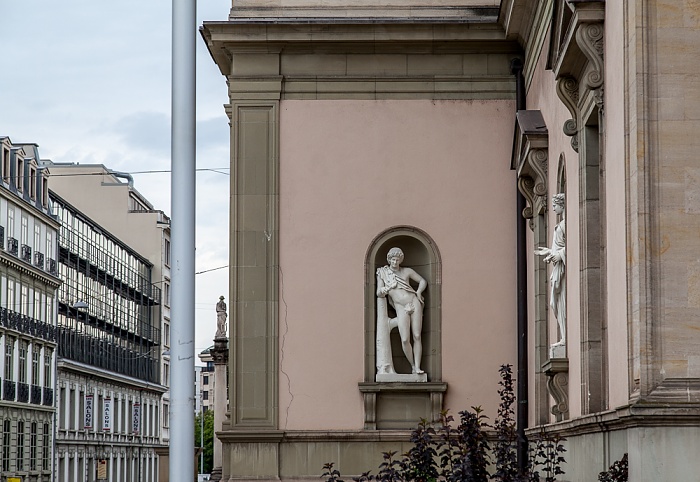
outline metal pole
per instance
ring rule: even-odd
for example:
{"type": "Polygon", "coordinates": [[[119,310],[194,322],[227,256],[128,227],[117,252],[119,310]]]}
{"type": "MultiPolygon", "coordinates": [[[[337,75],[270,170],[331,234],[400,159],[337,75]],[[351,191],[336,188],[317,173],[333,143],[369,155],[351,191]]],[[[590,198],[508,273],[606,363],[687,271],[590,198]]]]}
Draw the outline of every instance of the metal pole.
{"type": "Polygon", "coordinates": [[[195,230],[195,93],[196,6],[196,0],[172,0],[172,94],[171,155],[172,162],[171,199],[171,258],[171,333],[173,340],[171,347],[171,427],[169,461],[169,481],[174,482],[191,482],[195,470],[194,447],[194,301],[195,286],[194,282],[195,230]]]}
{"type": "MultiPolygon", "coordinates": [[[[201,449],[200,456],[200,474],[204,474],[204,417],[203,404],[204,403],[200,402],[200,445],[201,449]]],[[[200,400],[201,398],[201,389],[200,391],[200,400]]]]}

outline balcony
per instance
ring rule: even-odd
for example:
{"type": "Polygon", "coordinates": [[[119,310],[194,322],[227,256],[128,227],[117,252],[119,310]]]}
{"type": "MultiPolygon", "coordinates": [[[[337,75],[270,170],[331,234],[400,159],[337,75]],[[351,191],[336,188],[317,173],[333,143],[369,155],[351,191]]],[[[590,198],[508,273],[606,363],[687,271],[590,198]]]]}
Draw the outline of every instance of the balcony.
{"type": "Polygon", "coordinates": [[[41,405],[42,403],[42,387],[37,385],[31,385],[30,400],[30,404],[41,405]]]}
{"type": "Polygon", "coordinates": [[[48,269],[47,269],[49,273],[55,276],[58,276],[58,265],[56,260],[54,259],[49,258],[48,261],[48,269]]]}
{"type": "Polygon", "coordinates": [[[58,356],[65,358],[153,383],[159,383],[159,361],[157,357],[152,355],[147,351],[140,352],[129,349],[102,339],[83,334],[68,328],[58,327],[58,356]]]}
{"type": "Polygon", "coordinates": [[[28,263],[31,263],[31,259],[32,251],[31,247],[25,244],[22,244],[21,249],[21,259],[28,263]]]}
{"type": "Polygon", "coordinates": [[[17,239],[12,237],[10,237],[9,239],[8,237],[7,251],[11,254],[15,256],[18,256],[18,251],[19,243],[17,239]]]}
{"type": "Polygon", "coordinates": [[[3,250],[4,248],[5,233],[5,229],[4,226],[0,226],[0,250],[3,250]]]}
{"type": "Polygon", "coordinates": [[[41,269],[44,269],[44,254],[39,252],[35,252],[34,255],[34,266],[41,269]]]}
{"type": "Polygon", "coordinates": [[[3,385],[2,395],[2,399],[6,401],[14,401],[15,399],[16,385],[14,381],[5,379],[3,385]]]}
{"type": "Polygon", "coordinates": [[[33,336],[47,341],[56,342],[56,328],[48,323],[17,313],[6,308],[0,308],[0,327],[15,330],[21,333],[33,336]]]}
{"type": "Polygon", "coordinates": [[[28,383],[17,382],[17,402],[28,403],[29,401],[29,396],[30,392],[28,383]]]}
{"type": "Polygon", "coordinates": [[[53,389],[46,387],[44,387],[43,392],[43,405],[46,406],[53,406],[54,401],[53,394],[53,389]]]}

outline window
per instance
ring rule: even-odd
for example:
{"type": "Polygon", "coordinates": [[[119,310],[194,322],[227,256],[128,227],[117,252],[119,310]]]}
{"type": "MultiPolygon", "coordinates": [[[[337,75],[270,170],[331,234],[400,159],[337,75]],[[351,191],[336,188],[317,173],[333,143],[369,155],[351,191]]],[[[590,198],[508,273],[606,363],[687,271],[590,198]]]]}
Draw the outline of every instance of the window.
{"type": "Polygon", "coordinates": [[[30,166],[29,171],[29,190],[30,198],[33,200],[37,199],[36,198],[36,190],[37,178],[36,174],[37,172],[35,167],[34,166],[30,166]]]}
{"type": "Polygon", "coordinates": [[[164,263],[166,266],[170,266],[170,261],[171,257],[170,255],[171,251],[170,246],[170,240],[166,238],[164,241],[164,263]]]}
{"type": "Polygon", "coordinates": [[[27,383],[27,360],[28,344],[25,340],[20,340],[19,345],[19,372],[18,381],[21,383],[27,383]]]}
{"type": "Polygon", "coordinates": [[[203,391],[202,394],[202,399],[204,400],[208,400],[208,393],[210,392],[206,391],[203,391]]]}
{"type": "Polygon", "coordinates": [[[51,387],[52,381],[52,349],[46,347],[44,351],[45,352],[44,357],[44,387],[51,387]]]}
{"type": "Polygon", "coordinates": [[[40,385],[40,353],[41,347],[34,345],[32,352],[32,375],[31,384],[36,386],[40,385]]]}
{"type": "Polygon", "coordinates": [[[28,218],[26,215],[22,215],[21,218],[21,244],[24,245],[28,245],[28,240],[29,232],[28,225],[29,223],[28,218]]]}
{"type": "Polygon", "coordinates": [[[47,230],[46,237],[46,241],[45,254],[48,258],[53,259],[55,259],[55,256],[53,252],[53,234],[48,228],[47,230]]]}
{"type": "Polygon", "coordinates": [[[165,282],[164,284],[163,297],[163,301],[166,306],[170,306],[170,286],[169,282],[165,282]]]}
{"type": "Polygon", "coordinates": [[[165,347],[169,347],[170,345],[170,325],[169,320],[168,320],[164,322],[163,331],[163,342],[165,347]]]}
{"type": "Polygon", "coordinates": [[[16,157],[16,176],[15,180],[16,184],[16,189],[21,192],[23,191],[23,179],[24,161],[22,157],[18,155],[16,157]]]}
{"type": "Polygon", "coordinates": [[[17,421],[17,447],[16,468],[19,472],[25,470],[24,466],[25,448],[25,426],[24,421],[17,421]]]}
{"type": "Polygon", "coordinates": [[[204,377],[203,375],[203,385],[208,385],[209,383],[209,377],[205,375],[204,377]]]}
{"type": "Polygon", "coordinates": [[[16,300],[15,293],[15,280],[11,278],[8,278],[7,283],[7,308],[12,311],[15,311],[16,300]]]}
{"type": "Polygon", "coordinates": [[[10,152],[8,148],[3,147],[2,152],[2,178],[5,183],[9,182],[10,170],[10,152]]]}
{"type": "Polygon", "coordinates": [[[15,214],[14,207],[8,205],[7,212],[7,234],[8,238],[15,238],[15,214]]]}
{"type": "Polygon", "coordinates": [[[12,336],[6,336],[5,353],[5,372],[4,376],[6,380],[10,380],[10,381],[14,379],[13,372],[14,346],[15,340],[12,336]]]}
{"type": "Polygon", "coordinates": [[[3,420],[3,437],[2,460],[2,469],[5,473],[10,470],[10,458],[11,436],[11,420],[3,420]]]}
{"type": "Polygon", "coordinates": [[[168,426],[169,428],[169,404],[165,403],[163,405],[163,426],[167,428],[168,426]]]}
{"type": "Polygon", "coordinates": [[[163,364],[163,382],[165,386],[169,386],[169,365],[167,362],[163,364]]]}
{"type": "Polygon", "coordinates": [[[37,470],[37,460],[38,438],[38,431],[37,422],[32,422],[30,432],[30,457],[29,470],[33,471],[37,470]]]}
{"type": "Polygon", "coordinates": [[[51,469],[50,464],[51,457],[50,446],[51,438],[50,430],[50,426],[48,423],[44,423],[43,426],[42,449],[42,471],[48,471],[51,469]]]}
{"type": "Polygon", "coordinates": [[[41,249],[41,226],[39,222],[35,220],[34,227],[34,243],[33,247],[34,251],[39,252],[41,249]]]}
{"type": "Polygon", "coordinates": [[[46,175],[42,175],[42,203],[44,207],[48,206],[49,197],[48,190],[48,179],[46,175]]]}

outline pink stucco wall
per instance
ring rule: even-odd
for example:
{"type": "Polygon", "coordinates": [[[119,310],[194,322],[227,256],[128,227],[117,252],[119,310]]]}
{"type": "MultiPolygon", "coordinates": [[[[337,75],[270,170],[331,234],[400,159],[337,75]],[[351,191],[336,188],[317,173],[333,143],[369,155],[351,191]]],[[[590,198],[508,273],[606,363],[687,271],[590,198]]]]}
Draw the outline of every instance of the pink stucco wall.
{"type": "Polygon", "coordinates": [[[445,405],[455,411],[482,404],[493,418],[497,407],[498,367],[504,363],[515,363],[515,173],[509,169],[513,135],[514,103],[510,101],[343,101],[282,101],[280,112],[280,254],[281,276],[280,343],[280,427],[288,429],[362,429],[363,422],[362,398],[357,383],[363,381],[364,347],[364,259],[367,248],[377,234],[395,225],[412,225],[424,230],[435,240],[443,260],[442,325],[443,379],[449,384],[445,405]]]}

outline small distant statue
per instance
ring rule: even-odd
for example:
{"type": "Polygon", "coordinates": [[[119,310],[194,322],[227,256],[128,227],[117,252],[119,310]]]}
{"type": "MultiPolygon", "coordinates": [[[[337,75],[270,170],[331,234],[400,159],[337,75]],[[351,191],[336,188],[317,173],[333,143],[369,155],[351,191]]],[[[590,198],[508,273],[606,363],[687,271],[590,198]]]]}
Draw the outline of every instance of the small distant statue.
{"type": "Polygon", "coordinates": [[[535,250],[535,254],[545,256],[544,261],[547,263],[552,263],[552,270],[550,278],[550,304],[558,323],[560,339],[551,348],[562,347],[566,345],[566,248],[565,217],[565,196],[562,192],[553,196],[552,203],[553,209],[557,215],[561,216],[561,220],[556,226],[554,232],[552,246],[551,248],[541,247],[535,250]]]}
{"type": "Polygon", "coordinates": [[[390,339],[390,332],[394,327],[398,327],[404,353],[411,365],[413,374],[420,374],[425,373],[421,368],[422,347],[421,336],[424,301],[422,294],[427,286],[426,280],[410,268],[399,267],[405,256],[400,248],[392,248],[387,255],[388,266],[379,267],[376,272],[377,282],[377,374],[395,373],[393,366],[390,339]],[[396,312],[396,318],[388,319],[387,300],[396,312]],[[418,283],[417,289],[412,288],[410,280],[418,283]],[[411,342],[411,334],[413,338],[413,346],[411,342]]]}
{"type": "Polygon", "coordinates": [[[217,319],[217,328],[215,338],[226,338],[227,324],[226,322],[227,318],[227,306],[224,300],[224,296],[220,296],[219,301],[216,305],[217,319]]]}

